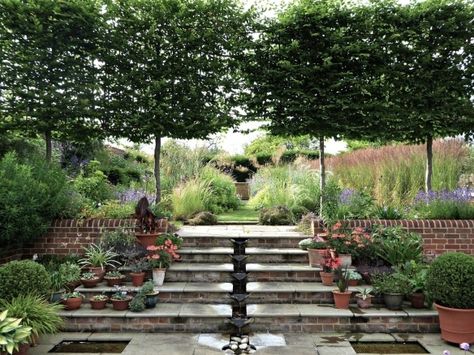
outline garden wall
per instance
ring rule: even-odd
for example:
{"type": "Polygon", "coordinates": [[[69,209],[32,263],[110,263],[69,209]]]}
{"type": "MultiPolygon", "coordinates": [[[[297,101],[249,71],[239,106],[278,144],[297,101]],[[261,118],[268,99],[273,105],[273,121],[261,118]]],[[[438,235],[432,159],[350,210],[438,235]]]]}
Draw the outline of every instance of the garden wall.
{"type": "MultiPolygon", "coordinates": [[[[352,228],[357,227],[369,227],[373,225],[396,226],[400,226],[410,231],[418,233],[423,237],[425,254],[432,255],[438,255],[448,251],[458,251],[474,255],[474,220],[348,220],[343,222],[352,228]]],[[[313,235],[322,231],[322,229],[316,221],[313,221],[313,235]]]]}

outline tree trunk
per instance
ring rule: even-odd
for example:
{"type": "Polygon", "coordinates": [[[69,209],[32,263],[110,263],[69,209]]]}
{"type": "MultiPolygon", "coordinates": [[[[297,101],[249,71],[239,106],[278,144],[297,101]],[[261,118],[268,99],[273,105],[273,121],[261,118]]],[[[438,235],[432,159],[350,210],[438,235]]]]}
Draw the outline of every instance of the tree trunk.
{"type": "Polygon", "coordinates": [[[428,136],[426,142],[426,154],[427,152],[426,160],[426,164],[425,185],[425,191],[428,192],[432,190],[432,184],[433,162],[433,153],[432,149],[433,143],[433,138],[432,136],[428,136]]]}
{"type": "Polygon", "coordinates": [[[320,207],[319,214],[321,218],[323,215],[324,191],[325,193],[326,178],[324,150],[325,149],[324,142],[324,136],[320,136],[319,143],[320,157],[319,155],[320,173],[320,207]]]}
{"type": "Polygon", "coordinates": [[[46,161],[49,163],[51,163],[52,159],[52,138],[51,131],[49,130],[47,130],[44,134],[45,143],[46,147],[46,161]]]}
{"type": "Polygon", "coordinates": [[[157,134],[155,137],[154,161],[154,173],[155,177],[156,197],[156,201],[155,199],[156,204],[160,203],[161,201],[161,191],[160,170],[160,165],[161,143],[161,136],[157,134]]]}

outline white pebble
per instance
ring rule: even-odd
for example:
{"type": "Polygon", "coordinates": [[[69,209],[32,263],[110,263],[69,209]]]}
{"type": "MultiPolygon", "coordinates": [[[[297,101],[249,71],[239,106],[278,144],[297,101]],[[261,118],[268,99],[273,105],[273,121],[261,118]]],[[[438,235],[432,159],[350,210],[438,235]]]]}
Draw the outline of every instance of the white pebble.
{"type": "Polygon", "coordinates": [[[234,344],[230,345],[230,347],[233,351],[234,350],[238,349],[238,345],[234,344]]]}
{"type": "Polygon", "coordinates": [[[249,339],[247,338],[243,338],[241,342],[244,343],[248,343],[249,341],[249,339]]]}
{"type": "Polygon", "coordinates": [[[247,352],[250,354],[256,353],[256,350],[254,349],[252,349],[247,352]]]}
{"type": "Polygon", "coordinates": [[[231,339],[232,341],[241,342],[241,338],[239,337],[232,337],[231,339]]]}
{"type": "Polygon", "coordinates": [[[240,347],[239,348],[243,350],[247,348],[249,346],[246,344],[242,344],[238,346],[240,347]]]}

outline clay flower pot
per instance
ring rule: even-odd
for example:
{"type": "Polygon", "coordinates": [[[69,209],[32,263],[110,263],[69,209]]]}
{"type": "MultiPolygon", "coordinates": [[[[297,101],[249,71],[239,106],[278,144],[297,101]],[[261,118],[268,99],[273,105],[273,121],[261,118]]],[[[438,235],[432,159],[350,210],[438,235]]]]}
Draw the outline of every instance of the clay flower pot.
{"type": "Polygon", "coordinates": [[[411,304],[413,308],[424,308],[425,306],[425,296],[423,292],[417,292],[412,294],[411,293],[410,298],[411,304]]]}
{"type": "Polygon", "coordinates": [[[359,280],[348,280],[348,286],[353,286],[351,287],[358,286],[359,282],[359,280]]]}
{"type": "Polygon", "coordinates": [[[126,297],[128,298],[121,300],[123,299],[117,300],[119,299],[111,299],[112,305],[113,305],[113,309],[119,311],[123,311],[128,309],[128,306],[132,299],[131,297],[126,297]]]}
{"type": "Polygon", "coordinates": [[[103,268],[99,267],[89,267],[89,272],[93,273],[97,275],[99,279],[99,283],[100,282],[102,281],[104,276],[106,272],[103,268]]]}
{"type": "Polygon", "coordinates": [[[125,277],[123,275],[122,277],[118,277],[110,278],[104,277],[107,283],[107,286],[112,287],[116,285],[122,285],[123,281],[125,277]]]}
{"type": "Polygon", "coordinates": [[[162,233],[136,233],[135,235],[141,245],[145,248],[149,247],[147,246],[155,245],[156,238],[162,233]]]}
{"type": "Polygon", "coordinates": [[[435,303],[435,306],[438,311],[442,339],[448,342],[459,344],[464,343],[474,343],[474,309],[461,309],[444,307],[435,303]]]}
{"type": "Polygon", "coordinates": [[[138,287],[142,286],[144,282],[145,274],[145,272],[140,272],[142,273],[130,273],[131,278],[133,286],[138,287]]]}
{"type": "Polygon", "coordinates": [[[338,255],[341,265],[342,268],[350,267],[352,264],[352,258],[351,254],[340,254],[338,255]]]}
{"type": "Polygon", "coordinates": [[[323,259],[324,254],[326,251],[326,249],[307,249],[309,261],[309,265],[312,267],[319,267],[323,259]]]}
{"type": "Polygon", "coordinates": [[[89,300],[91,307],[91,309],[100,310],[105,308],[108,301],[108,299],[104,300],[97,300],[91,299],[89,300]]]}
{"type": "Polygon", "coordinates": [[[363,299],[362,297],[358,296],[356,296],[356,301],[359,308],[364,309],[370,308],[372,305],[372,296],[370,295],[363,299]]]}
{"type": "Polygon", "coordinates": [[[100,281],[100,279],[98,277],[94,279],[81,279],[81,281],[82,285],[86,288],[93,288],[97,286],[97,285],[100,281]]]}
{"type": "Polygon", "coordinates": [[[341,291],[335,290],[333,291],[332,291],[334,298],[335,308],[342,309],[347,309],[349,308],[349,304],[352,293],[351,291],[339,292],[341,291]]]}
{"type": "Polygon", "coordinates": [[[82,303],[82,297],[75,297],[73,298],[68,298],[63,300],[62,303],[64,304],[65,308],[65,310],[76,310],[80,308],[82,303]]]}
{"type": "Polygon", "coordinates": [[[329,273],[321,271],[320,270],[320,275],[322,284],[328,286],[330,286],[334,284],[334,273],[331,272],[329,273]]]}

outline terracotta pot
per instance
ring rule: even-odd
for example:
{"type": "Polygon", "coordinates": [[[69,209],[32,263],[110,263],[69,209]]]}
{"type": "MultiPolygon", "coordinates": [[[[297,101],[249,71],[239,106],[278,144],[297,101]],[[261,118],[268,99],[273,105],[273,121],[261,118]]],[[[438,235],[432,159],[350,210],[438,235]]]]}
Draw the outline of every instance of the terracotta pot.
{"type": "Polygon", "coordinates": [[[147,246],[155,245],[156,238],[163,233],[137,233],[135,234],[140,244],[145,248],[149,247],[147,246]]]}
{"type": "Polygon", "coordinates": [[[122,277],[118,278],[105,278],[106,281],[108,286],[111,287],[115,286],[116,285],[122,285],[124,278],[125,277],[122,277]]]}
{"type": "Polygon", "coordinates": [[[20,345],[18,350],[13,352],[13,355],[25,355],[27,354],[30,347],[30,344],[26,343],[20,345]]]}
{"type": "Polygon", "coordinates": [[[123,311],[128,309],[128,306],[131,300],[131,298],[127,298],[126,300],[117,300],[111,299],[112,305],[113,305],[113,309],[119,311],[123,311]]]}
{"type": "Polygon", "coordinates": [[[330,286],[334,284],[334,275],[331,271],[331,273],[320,271],[320,275],[322,284],[328,286],[330,286]]]}
{"type": "Polygon", "coordinates": [[[62,302],[65,306],[65,309],[68,310],[76,310],[80,308],[82,303],[82,297],[77,297],[75,298],[69,298],[62,301],[62,302]]]}
{"type": "Polygon", "coordinates": [[[89,272],[96,274],[99,279],[99,282],[102,282],[105,274],[106,273],[105,269],[104,269],[100,267],[89,267],[89,272]]]}
{"type": "Polygon", "coordinates": [[[360,297],[356,297],[356,301],[359,308],[363,309],[370,308],[372,304],[372,296],[367,296],[365,300],[360,297]]]}
{"type": "Polygon", "coordinates": [[[130,273],[131,278],[133,286],[138,287],[142,286],[144,282],[145,274],[146,273],[142,272],[140,273],[130,273]]]}
{"type": "Polygon", "coordinates": [[[153,271],[153,281],[156,286],[161,286],[163,285],[166,271],[166,268],[155,268],[151,271],[153,271]]]}
{"type": "Polygon", "coordinates": [[[411,293],[410,298],[411,304],[413,308],[424,308],[425,306],[425,296],[423,292],[417,292],[412,294],[411,293]]]}
{"type": "Polygon", "coordinates": [[[435,306],[438,311],[442,339],[448,342],[459,344],[464,343],[474,344],[474,309],[460,309],[445,307],[435,303],[435,306]]]}
{"type": "Polygon", "coordinates": [[[96,287],[100,280],[99,278],[96,278],[91,280],[81,279],[81,281],[82,285],[86,288],[92,288],[96,287]]]}
{"type": "Polygon", "coordinates": [[[159,233],[167,233],[169,225],[168,220],[167,218],[163,218],[156,221],[156,232],[159,233]]]}
{"type": "Polygon", "coordinates": [[[100,310],[105,308],[108,301],[109,300],[97,301],[99,300],[94,300],[90,299],[89,302],[90,300],[91,309],[100,310]]]}
{"type": "Polygon", "coordinates": [[[352,287],[358,286],[359,282],[359,280],[348,280],[348,286],[354,286],[352,287]]]}
{"type": "Polygon", "coordinates": [[[323,260],[324,253],[326,252],[326,249],[307,249],[309,261],[309,265],[312,267],[320,267],[321,263],[323,260]]]}
{"type": "Polygon", "coordinates": [[[349,307],[350,298],[352,294],[352,292],[351,291],[341,292],[337,290],[333,290],[335,291],[332,291],[334,298],[335,308],[342,309],[348,309],[349,307]]]}
{"type": "Polygon", "coordinates": [[[344,268],[348,267],[352,265],[352,258],[351,254],[339,254],[338,256],[340,260],[341,266],[343,268],[344,268]]]}

